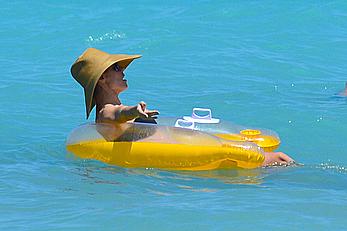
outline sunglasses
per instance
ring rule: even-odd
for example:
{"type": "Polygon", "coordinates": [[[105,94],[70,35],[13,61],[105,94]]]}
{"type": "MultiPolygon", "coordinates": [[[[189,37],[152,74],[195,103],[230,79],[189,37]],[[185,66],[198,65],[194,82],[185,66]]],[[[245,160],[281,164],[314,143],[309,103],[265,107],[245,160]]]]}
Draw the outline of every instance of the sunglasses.
{"type": "Polygon", "coordinates": [[[122,70],[122,68],[117,64],[119,63],[115,63],[113,67],[114,71],[118,72],[122,70]]]}

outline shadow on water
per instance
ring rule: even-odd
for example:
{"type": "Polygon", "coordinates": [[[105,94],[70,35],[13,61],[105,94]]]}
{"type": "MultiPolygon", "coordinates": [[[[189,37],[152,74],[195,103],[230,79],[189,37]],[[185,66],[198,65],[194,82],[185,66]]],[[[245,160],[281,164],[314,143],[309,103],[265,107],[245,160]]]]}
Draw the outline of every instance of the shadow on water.
{"type": "Polygon", "coordinates": [[[347,103],[347,97],[346,95],[342,95],[337,93],[333,95],[334,96],[329,97],[329,99],[335,101],[339,102],[343,103],[341,102],[347,103]]]}

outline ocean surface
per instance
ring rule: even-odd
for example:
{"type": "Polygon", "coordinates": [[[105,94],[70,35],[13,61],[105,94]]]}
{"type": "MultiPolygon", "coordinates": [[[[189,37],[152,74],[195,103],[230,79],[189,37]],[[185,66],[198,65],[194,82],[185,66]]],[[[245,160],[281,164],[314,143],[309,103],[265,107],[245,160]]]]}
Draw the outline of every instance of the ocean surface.
{"type": "Polygon", "coordinates": [[[339,95],[347,80],[347,2],[343,0],[329,1],[165,1],[44,1],[19,1],[1,1],[0,28],[0,97],[1,101],[0,114],[0,230],[331,230],[347,230],[347,98],[339,95]],[[279,167],[239,170],[196,172],[165,171],[157,169],[129,169],[107,165],[97,161],[80,159],[65,150],[66,138],[73,129],[86,122],[83,90],[70,75],[70,65],[87,47],[93,47],[112,53],[143,54],[142,58],[133,62],[126,71],[129,89],[120,96],[125,105],[134,105],[143,99],[151,109],[158,109],[162,116],[178,116],[189,115],[193,107],[207,107],[213,109],[213,116],[239,124],[272,129],[280,135],[282,142],[280,149],[304,165],[293,167],[279,167]]]}

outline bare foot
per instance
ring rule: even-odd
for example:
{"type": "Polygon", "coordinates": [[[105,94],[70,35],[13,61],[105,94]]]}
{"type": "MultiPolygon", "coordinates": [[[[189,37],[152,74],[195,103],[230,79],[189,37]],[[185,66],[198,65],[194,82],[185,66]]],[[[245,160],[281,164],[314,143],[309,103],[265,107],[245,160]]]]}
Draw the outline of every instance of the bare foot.
{"type": "Polygon", "coordinates": [[[342,92],[339,93],[339,95],[343,96],[347,96],[347,83],[346,81],[345,88],[342,92]]]}
{"type": "Polygon", "coordinates": [[[290,157],[284,153],[282,152],[265,152],[264,155],[265,155],[265,159],[262,165],[263,166],[267,166],[284,165],[289,165],[295,163],[295,161],[290,157]]]}

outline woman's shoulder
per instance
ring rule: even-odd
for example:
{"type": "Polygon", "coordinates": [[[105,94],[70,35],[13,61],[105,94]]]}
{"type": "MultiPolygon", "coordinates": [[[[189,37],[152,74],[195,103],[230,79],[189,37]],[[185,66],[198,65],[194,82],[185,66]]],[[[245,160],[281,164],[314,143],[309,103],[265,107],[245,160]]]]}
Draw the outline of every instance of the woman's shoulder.
{"type": "Polygon", "coordinates": [[[102,121],[105,120],[115,120],[116,112],[122,110],[122,105],[105,104],[97,113],[98,115],[98,120],[102,121]]]}

